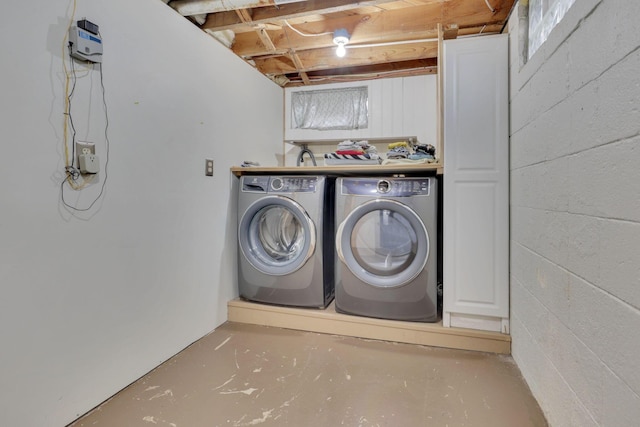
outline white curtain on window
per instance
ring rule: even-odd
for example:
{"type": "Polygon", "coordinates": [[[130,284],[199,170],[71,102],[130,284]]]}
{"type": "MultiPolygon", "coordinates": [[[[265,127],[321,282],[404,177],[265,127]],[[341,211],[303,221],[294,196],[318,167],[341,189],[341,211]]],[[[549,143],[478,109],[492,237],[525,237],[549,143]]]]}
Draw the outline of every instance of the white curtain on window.
{"type": "Polygon", "coordinates": [[[531,57],[548,37],[554,27],[561,21],[565,14],[573,4],[575,0],[530,0],[529,5],[529,24],[528,47],[528,57],[531,57]]]}
{"type": "Polygon", "coordinates": [[[341,130],[366,129],[368,125],[368,86],[360,87],[337,89],[292,92],[292,115],[293,127],[298,129],[341,130]]]}

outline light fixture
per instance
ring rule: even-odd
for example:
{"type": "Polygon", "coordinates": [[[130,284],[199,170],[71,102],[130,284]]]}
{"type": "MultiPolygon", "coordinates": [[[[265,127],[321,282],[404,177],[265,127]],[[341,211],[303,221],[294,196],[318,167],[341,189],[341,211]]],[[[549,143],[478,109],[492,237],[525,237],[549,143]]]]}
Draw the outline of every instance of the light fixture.
{"type": "Polygon", "coordinates": [[[346,53],[345,45],[349,42],[350,36],[346,29],[339,29],[334,32],[333,43],[337,45],[336,54],[339,57],[344,57],[346,53]]]}

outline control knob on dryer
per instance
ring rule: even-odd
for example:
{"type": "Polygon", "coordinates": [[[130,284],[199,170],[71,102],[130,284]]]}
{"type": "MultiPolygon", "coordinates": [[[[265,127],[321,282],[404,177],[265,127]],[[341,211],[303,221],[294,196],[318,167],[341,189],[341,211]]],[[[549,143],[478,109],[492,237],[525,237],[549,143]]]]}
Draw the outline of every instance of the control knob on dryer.
{"type": "Polygon", "coordinates": [[[379,180],[377,184],[377,189],[379,193],[381,193],[385,194],[389,192],[391,188],[391,185],[389,181],[387,180],[379,180]]]}

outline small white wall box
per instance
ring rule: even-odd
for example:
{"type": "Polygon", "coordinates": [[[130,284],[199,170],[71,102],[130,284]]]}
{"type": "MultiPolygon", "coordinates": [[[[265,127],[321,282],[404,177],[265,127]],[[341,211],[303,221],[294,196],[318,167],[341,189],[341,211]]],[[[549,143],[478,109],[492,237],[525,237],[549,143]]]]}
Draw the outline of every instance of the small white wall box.
{"type": "Polygon", "coordinates": [[[81,173],[91,174],[95,174],[99,172],[99,158],[94,154],[81,154],[77,157],[79,157],[79,167],[81,173]]]}
{"type": "Polygon", "coordinates": [[[71,51],[71,56],[77,59],[97,63],[101,63],[103,50],[102,40],[98,33],[98,26],[86,20],[77,21],[78,26],[72,26],[69,31],[69,40],[71,51]]]}

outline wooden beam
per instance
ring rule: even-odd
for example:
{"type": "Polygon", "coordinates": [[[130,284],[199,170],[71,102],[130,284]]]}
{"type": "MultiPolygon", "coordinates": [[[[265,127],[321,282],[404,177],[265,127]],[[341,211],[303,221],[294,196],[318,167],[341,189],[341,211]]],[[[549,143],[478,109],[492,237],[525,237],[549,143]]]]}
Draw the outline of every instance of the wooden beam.
{"type": "Polygon", "coordinates": [[[306,72],[303,71],[305,68],[302,62],[296,52],[292,51],[289,54],[289,55],[297,69],[299,75],[305,84],[309,84],[310,82],[306,72]]]}
{"type": "Polygon", "coordinates": [[[438,29],[438,37],[444,39],[442,40],[454,39],[458,37],[459,27],[457,24],[452,24],[447,26],[443,28],[441,24],[439,24],[438,29]]]}
{"type": "Polygon", "coordinates": [[[259,37],[261,42],[269,52],[276,52],[276,48],[273,42],[264,28],[255,28],[255,30],[259,37]]]}
{"type": "Polygon", "coordinates": [[[241,6],[234,7],[223,0],[175,0],[170,2],[170,6],[174,8],[179,13],[184,16],[190,16],[232,10],[241,8],[262,7],[275,5],[274,0],[244,0],[240,3],[236,2],[236,4],[241,4],[241,6]]]}
{"type": "Polygon", "coordinates": [[[237,9],[234,11],[243,24],[249,24],[249,26],[252,22],[252,17],[250,12],[249,9],[237,9]]]}
{"type": "Polygon", "coordinates": [[[317,77],[321,77],[335,75],[350,75],[379,74],[396,71],[419,70],[425,70],[437,67],[437,58],[426,58],[414,60],[390,62],[377,64],[370,64],[362,66],[350,66],[324,70],[318,70],[308,73],[310,78],[317,77]]]}
{"type": "Polygon", "coordinates": [[[270,52],[275,52],[276,49],[273,43],[266,30],[262,24],[254,24],[252,21],[252,17],[249,9],[236,9],[235,12],[239,18],[247,25],[252,27],[260,40],[265,49],[270,52]]]}
{"type": "MultiPolygon", "coordinates": [[[[234,322],[264,325],[275,327],[293,329],[345,336],[352,336],[368,339],[374,339],[413,344],[506,354],[511,353],[511,337],[505,334],[469,329],[443,327],[441,323],[408,322],[347,315],[336,312],[334,302],[325,310],[313,310],[289,307],[283,307],[254,303],[236,299],[228,302],[228,320],[234,322]]],[[[237,174],[249,172],[257,168],[237,168],[241,171],[232,171],[237,174]]],[[[300,173],[301,167],[291,167],[291,173],[300,173]]],[[[357,172],[365,167],[358,166],[351,169],[357,172]]],[[[402,172],[402,166],[396,166],[398,172],[402,172]]],[[[314,167],[312,173],[317,173],[318,167],[314,167]]],[[[375,166],[379,169],[388,168],[385,166],[375,166]]],[[[282,173],[281,169],[275,173],[282,173]]],[[[342,167],[343,171],[348,168],[342,167]]]]}
{"type": "MultiPolygon", "coordinates": [[[[436,74],[437,71],[436,66],[438,61],[434,58],[428,58],[419,60],[388,63],[339,68],[315,71],[307,73],[309,82],[304,85],[325,84],[335,82],[344,82],[396,77],[404,77],[429,74],[436,74]]],[[[289,87],[300,86],[304,84],[296,77],[292,75],[287,75],[289,82],[284,86],[289,87]]]]}
{"type": "Polygon", "coordinates": [[[423,69],[419,70],[401,70],[377,74],[375,73],[369,73],[365,75],[360,75],[356,76],[350,75],[331,75],[319,78],[314,78],[313,76],[309,76],[309,83],[304,83],[297,79],[292,79],[280,86],[287,87],[296,87],[305,86],[324,85],[334,83],[339,83],[358,82],[368,80],[373,80],[387,78],[409,77],[432,74],[436,74],[438,72],[433,69],[423,69]]]}
{"type": "MultiPolygon", "coordinates": [[[[376,6],[381,4],[393,2],[398,0],[368,0],[356,2],[352,0],[309,0],[305,2],[286,4],[281,5],[277,8],[273,7],[259,8],[254,11],[253,21],[257,23],[269,23],[275,21],[289,20],[304,17],[311,15],[323,15],[331,13],[336,13],[369,6],[376,6]]],[[[228,29],[236,30],[237,28],[242,26],[242,22],[231,12],[210,13],[205,24],[200,28],[216,31],[228,29]]],[[[435,2],[441,0],[430,0],[435,2]]]]}
{"type": "Polygon", "coordinates": [[[437,57],[438,49],[437,42],[424,42],[389,46],[383,46],[356,48],[348,48],[346,57],[342,58],[337,57],[333,48],[321,49],[312,51],[296,52],[305,67],[299,70],[291,60],[283,56],[264,58],[254,58],[257,67],[263,74],[272,75],[303,71],[307,72],[317,70],[391,62],[412,60],[437,57]]]}

